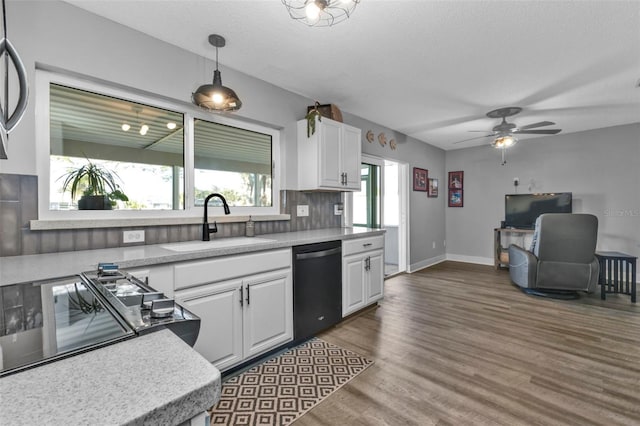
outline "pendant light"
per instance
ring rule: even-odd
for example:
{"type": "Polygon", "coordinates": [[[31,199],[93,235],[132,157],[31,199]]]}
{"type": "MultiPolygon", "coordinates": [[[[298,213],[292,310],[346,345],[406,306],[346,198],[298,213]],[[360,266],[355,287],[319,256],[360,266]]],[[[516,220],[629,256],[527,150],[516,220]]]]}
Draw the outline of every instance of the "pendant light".
{"type": "Polygon", "coordinates": [[[201,85],[192,96],[193,103],[201,107],[211,111],[236,111],[241,108],[242,103],[235,92],[231,89],[222,85],[221,78],[221,74],[218,68],[218,48],[224,47],[226,43],[225,38],[216,34],[211,34],[208,39],[209,43],[216,48],[216,68],[214,72],[213,83],[201,85]]]}

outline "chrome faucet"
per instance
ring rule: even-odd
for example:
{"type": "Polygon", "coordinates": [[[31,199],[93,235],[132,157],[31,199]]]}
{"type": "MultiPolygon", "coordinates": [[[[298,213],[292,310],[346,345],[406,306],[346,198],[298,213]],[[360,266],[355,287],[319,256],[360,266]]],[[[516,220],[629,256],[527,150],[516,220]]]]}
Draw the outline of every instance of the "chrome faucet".
{"type": "Polygon", "coordinates": [[[221,194],[217,193],[213,193],[208,195],[205,199],[204,204],[204,219],[202,227],[202,241],[210,241],[210,234],[218,231],[216,222],[214,221],[213,227],[210,227],[208,221],[208,204],[209,200],[213,197],[219,198],[222,202],[225,215],[230,215],[230,210],[226,200],[221,194]]]}

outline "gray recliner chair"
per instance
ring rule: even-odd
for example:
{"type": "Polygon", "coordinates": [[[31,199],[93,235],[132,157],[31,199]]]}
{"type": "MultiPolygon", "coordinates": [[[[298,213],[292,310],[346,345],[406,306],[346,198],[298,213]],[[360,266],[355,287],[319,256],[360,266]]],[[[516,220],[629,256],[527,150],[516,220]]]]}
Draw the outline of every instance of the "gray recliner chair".
{"type": "Polygon", "coordinates": [[[513,244],[509,246],[509,269],[511,280],[527,293],[550,297],[571,298],[578,297],[577,291],[585,291],[590,293],[596,290],[599,273],[599,264],[595,256],[595,250],[597,238],[598,220],[596,216],[589,214],[550,213],[540,215],[537,220],[531,252],[513,244]]]}

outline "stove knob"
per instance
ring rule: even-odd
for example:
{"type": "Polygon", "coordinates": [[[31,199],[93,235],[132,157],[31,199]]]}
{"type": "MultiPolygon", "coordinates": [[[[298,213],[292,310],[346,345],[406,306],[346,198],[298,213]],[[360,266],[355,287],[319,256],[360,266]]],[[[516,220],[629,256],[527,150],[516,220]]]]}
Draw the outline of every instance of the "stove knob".
{"type": "Polygon", "coordinates": [[[150,314],[151,318],[164,318],[169,317],[173,315],[175,303],[174,299],[157,299],[151,301],[151,310],[150,314]]]}

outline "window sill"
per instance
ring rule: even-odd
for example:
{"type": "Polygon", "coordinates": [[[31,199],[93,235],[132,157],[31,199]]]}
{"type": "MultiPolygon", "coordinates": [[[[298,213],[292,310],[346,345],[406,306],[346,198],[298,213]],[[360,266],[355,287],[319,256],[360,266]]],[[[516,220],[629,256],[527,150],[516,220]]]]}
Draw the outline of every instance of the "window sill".
{"type": "MultiPolygon", "coordinates": [[[[171,218],[133,218],[111,219],[47,220],[30,220],[30,229],[35,231],[46,230],[77,229],[114,228],[144,227],[155,226],[185,225],[198,224],[202,223],[202,217],[186,217],[180,218],[175,217],[171,218]]],[[[242,215],[240,216],[209,216],[209,222],[226,223],[241,223],[249,220],[249,215],[242,215]]],[[[251,215],[251,219],[256,222],[265,221],[281,221],[290,220],[290,214],[276,214],[272,215],[251,215]]]]}

